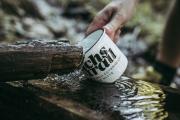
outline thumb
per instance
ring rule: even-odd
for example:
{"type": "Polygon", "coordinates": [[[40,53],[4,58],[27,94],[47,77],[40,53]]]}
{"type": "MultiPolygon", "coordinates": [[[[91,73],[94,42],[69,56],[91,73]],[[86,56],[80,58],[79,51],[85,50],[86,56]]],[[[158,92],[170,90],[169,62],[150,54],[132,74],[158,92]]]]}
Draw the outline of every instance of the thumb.
{"type": "Polygon", "coordinates": [[[119,29],[123,27],[124,22],[124,18],[122,14],[120,13],[116,13],[112,18],[108,24],[103,27],[106,31],[106,32],[112,40],[113,39],[114,39],[116,33],[119,29]]]}

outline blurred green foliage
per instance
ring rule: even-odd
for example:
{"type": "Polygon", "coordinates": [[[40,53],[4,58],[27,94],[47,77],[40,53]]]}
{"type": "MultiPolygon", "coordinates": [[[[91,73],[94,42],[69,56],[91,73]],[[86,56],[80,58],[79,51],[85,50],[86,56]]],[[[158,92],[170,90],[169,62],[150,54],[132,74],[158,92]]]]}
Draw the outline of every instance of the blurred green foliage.
{"type": "MultiPolygon", "coordinates": [[[[140,0],[133,17],[128,23],[126,26],[131,28],[138,27],[141,29],[140,37],[144,37],[142,38],[145,39],[148,44],[152,44],[158,42],[162,39],[161,38],[163,30],[165,24],[166,18],[169,8],[170,4],[173,0],[172,1],[156,0],[140,0]]],[[[59,0],[60,4],[64,6],[68,5],[68,3],[73,2],[79,2],[89,10],[93,17],[94,16],[95,16],[99,10],[100,10],[112,0],[85,0],[87,1],[81,0],[59,0]]]]}
{"type": "MultiPolygon", "coordinates": [[[[126,26],[127,27],[132,28],[139,27],[141,30],[140,37],[144,39],[146,42],[151,44],[152,43],[157,42],[162,39],[161,38],[166,19],[166,16],[168,12],[170,4],[170,3],[175,0],[168,1],[162,0],[138,0],[140,1],[137,7],[133,17],[128,23],[126,26]]],[[[111,0],[45,0],[48,1],[54,1],[58,4],[55,4],[55,5],[65,8],[71,3],[76,3],[79,5],[80,5],[88,11],[89,11],[92,17],[91,20],[97,13],[97,12],[101,10],[104,6],[108,4],[111,0]]],[[[6,26],[10,24],[7,22],[12,20],[6,20],[5,18],[7,18],[9,19],[9,15],[0,11],[0,24],[2,27],[5,26],[5,28],[8,28],[8,35],[9,34],[11,33],[11,28],[12,27],[6,26]],[[9,30],[10,27],[10,32],[9,30]]],[[[8,2],[6,3],[11,3],[12,8],[16,9],[14,10],[13,10],[8,7],[6,8],[10,9],[11,12],[16,12],[21,11],[18,13],[22,13],[22,8],[20,9],[18,8],[20,3],[21,2],[12,2],[11,0],[7,0],[8,2]]],[[[10,34],[7,39],[16,39],[9,36],[11,36],[10,34]]],[[[15,33],[13,30],[12,35],[12,37],[16,35],[13,35],[15,33]]],[[[28,12],[31,12],[31,9],[28,9],[28,12]]],[[[2,39],[6,39],[7,38],[2,37],[0,38],[2,39]]],[[[22,0],[20,1],[24,1],[26,0],[22,0]]],[[[27,13],[28,15],[31,13],[27,13]]],[[[24,4],[21,6],[22,7],[24,4]]],[[[26,8],[28,7],[23,7],[26,8]]],[[[19,0],[15,0],[17,1],[19,0]]]]}
{"type": "Polygon", "coordinates": [[[149,43],[151,44],[160,40],[162,35],[163,30],[165,23],[165,15],[163,15],[154,11],[153,10],[150,3],[148,2],[144,2],[139,4],[133,17],[129,22],[127,25],[129,27],[136,27],[136,26],[140,27],[141,31],[141,36],[145,37],[145,40],[149,43]]]}

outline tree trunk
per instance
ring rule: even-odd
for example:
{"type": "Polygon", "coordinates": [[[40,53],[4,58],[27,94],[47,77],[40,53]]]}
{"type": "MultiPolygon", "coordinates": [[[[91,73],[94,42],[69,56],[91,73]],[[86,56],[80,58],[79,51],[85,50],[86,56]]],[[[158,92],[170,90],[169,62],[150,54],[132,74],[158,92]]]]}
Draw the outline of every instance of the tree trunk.
{"type": "Polygon", "coordinates": [[[69,72],[79,67],[81,64],[83,56],[82,48],[77,46],[72,46],[66,43],[64,43],[56,41],[45,41],[33,40],[35,41],[28,42],[24,42],[18,43],[11,45],[6,44],[0,45],[0,82],[6,81],[17,80],[22,80],[37,79],[46,77],[48,73],[52,72],[56,72],[60,73],[69,72]]]}

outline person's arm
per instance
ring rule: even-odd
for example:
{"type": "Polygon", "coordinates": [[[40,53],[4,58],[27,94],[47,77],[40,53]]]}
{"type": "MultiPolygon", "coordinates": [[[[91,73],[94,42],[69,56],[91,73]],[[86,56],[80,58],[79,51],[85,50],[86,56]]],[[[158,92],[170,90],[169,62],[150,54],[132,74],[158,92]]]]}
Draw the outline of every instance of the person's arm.
{"type": "Polygon", "coordinates": [[[159,52],[157,58],[160,61],[172,67],[176,68],[180,66],[180,21],[179,23],[180,19],[180,1],[178,0],[175,1],[174,5],[173,9],[172,9],[166,24],[165,29],[163,34],[163,38],[161,43],[160,46],[159,52]]]}
{"type": "Polygon", "coordinates": [[[88,34],[100,28],[104,28],[105,29],[107,33],[114,42],[117,40],[121,31],[120,31],[123,26],[131,17],[133,13],[135,7],[138,0],[114,0],[106,6],[97,14],[92,22],[89,26],[86,34],[88,34]]]}

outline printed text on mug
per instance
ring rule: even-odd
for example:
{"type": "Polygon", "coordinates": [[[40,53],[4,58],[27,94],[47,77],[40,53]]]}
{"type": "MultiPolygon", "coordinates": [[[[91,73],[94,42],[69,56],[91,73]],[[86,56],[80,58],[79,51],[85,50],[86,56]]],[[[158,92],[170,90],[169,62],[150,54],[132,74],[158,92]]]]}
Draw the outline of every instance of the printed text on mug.
{"type": "Polygon", "coordinates": [[[110,47],[109,49],[108,49],[103,46],[98,52],[99,53],[89,55],[87,60],[85,62],[83,68],[90,76],[97,75],[98,73],[98,71],[105,71],[106,69],[107,68],[113,63],[116,58],[116,56],[110,47]]]}

